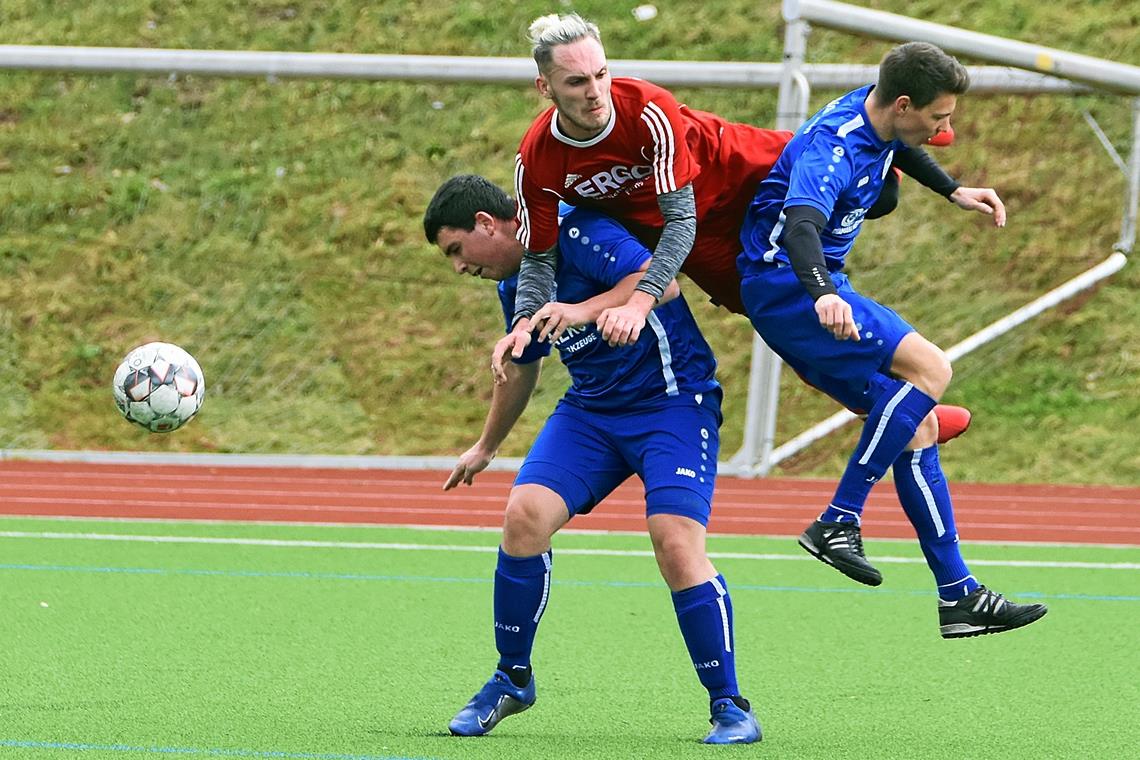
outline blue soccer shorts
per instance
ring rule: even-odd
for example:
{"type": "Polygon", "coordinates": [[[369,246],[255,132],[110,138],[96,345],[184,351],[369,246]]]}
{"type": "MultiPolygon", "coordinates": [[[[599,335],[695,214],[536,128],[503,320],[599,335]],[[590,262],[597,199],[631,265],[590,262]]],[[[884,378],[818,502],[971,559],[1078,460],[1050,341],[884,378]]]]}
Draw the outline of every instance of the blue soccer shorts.
{"type": "Polygon", "coordinates": [[[889,371],[897,345],[915,329],[890,308],[860,294],[852,288],[845,273],[832,273],[831,277],[840,297],[850,304],[861,340],[836,340],[830,332],[820,325],[813,300],[790,266],[774,266],[741,281],[742,298],[753,326],[772,350],[806,381],[854,411],[864,411],[871,408],[889,371]]]}
{"type": "Polygon", "coordinates": [[[588,512],[634,473],[645,483],[646,514],[677,514],[708,525],[718,459],[721,391],[717,389],[699,396],[689,394],[668,398],[651,408],[622,413],[589,411],[561,400],[539,434],[517,475],[514,485],[537,484],[551,489],[561,496],[571,517],[588,512]]]}

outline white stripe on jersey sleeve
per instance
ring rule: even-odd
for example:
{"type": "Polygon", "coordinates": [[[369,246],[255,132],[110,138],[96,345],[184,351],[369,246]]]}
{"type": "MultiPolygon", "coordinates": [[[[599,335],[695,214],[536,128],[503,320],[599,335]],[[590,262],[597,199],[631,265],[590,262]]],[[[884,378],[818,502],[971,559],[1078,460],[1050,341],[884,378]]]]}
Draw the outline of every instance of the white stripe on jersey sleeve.
{"type": "Polygon", "coordinates": [[[653,138],[654,144],[653,171],[655,184],[659,194],[664,191],[662,189],[664,180],[661,173],[661,141],[658,127],[655,121],[650,118],[644,110],[640,117],[647,125],[653,138]]]}
{"type": "Polygon", "coordinates": [[[776,261],[775,256],[780,247],[778,240],[784,229],[786,222],[786,213],[781,209],[777,223],[774,225],[769,237],[770,248],[763,253],[763,259],[765,262],[772,263],[776,261]]]}
{"type": "Polygon", "coordinates": [[[641,117],[649,127],[655,143],[654,166],[655,176],[658,186],[658,194],[675,191],[677,187],[673,170],[673,164],[675,156],[675,140],[672,126],[662,109],[653,102],[648,102],[643,111],[641,117]]]}
{"type": "Polygon", "coordinates": [[[655,113],[665,137],[666,148],[663,169],[666,179],[667,190],[671,192],[677,190],[677,186],[674,173],[675,149],[675,137],[672,126],[663,110],[655,103],[649,102],[646,107],[655,113]]]}
{"type": "Polygon", "coordinates": [[[516,199],[518,206],[518,214],[519,226],[515,237],[528,251],[530,248],[530,227],[529,210],[526,204],[523,189],[523,182],[524,168],[521,153],[516,155],[514,179],[516,199]]]}
{"type": "Polygon", "coordinates": [[[851,132],[865,125],[864,119],[860,113],[853,118],[838,128],[837,134],[840,138],[844,138],[851,132]]]}

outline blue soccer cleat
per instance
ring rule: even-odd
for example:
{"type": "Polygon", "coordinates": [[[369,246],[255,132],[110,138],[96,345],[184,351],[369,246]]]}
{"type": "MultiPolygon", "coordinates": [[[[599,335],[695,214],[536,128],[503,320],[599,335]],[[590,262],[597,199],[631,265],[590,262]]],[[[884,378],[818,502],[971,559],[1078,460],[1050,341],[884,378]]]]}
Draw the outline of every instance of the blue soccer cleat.
{"type": "Polygon", "coordinates": [[[712,702],[710,723],[713,727],[702,742],[708,744],[726,744],[749,743],[760,741],[762,737],[761,728],[752,710],[743,710],[730,698],[721,698],[712,702]]]}
{"type": "Polygon", "coordinates": [[[488,733],[505,717],[524,711],[535,703],[536,697],[534,678],[524,687],[516,687],[504,672],[497,670],[491,678],[458,713],[449,724],[451,734],[459,736],[479,736],[488,733]]]}

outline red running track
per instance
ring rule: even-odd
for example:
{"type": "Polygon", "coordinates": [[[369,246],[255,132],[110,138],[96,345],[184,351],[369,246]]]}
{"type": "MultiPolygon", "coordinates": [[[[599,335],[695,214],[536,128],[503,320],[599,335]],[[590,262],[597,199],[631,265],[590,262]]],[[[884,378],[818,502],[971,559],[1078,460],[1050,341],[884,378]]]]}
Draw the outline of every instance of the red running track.
{"type": "MultiPolygon", "coordinates": [[[[440,489],[447,473],[435,471],[102,464],[0,461],[0,514],[10,515],[422,525],[499,527],[513,473],[484,472],[473,485],[445,493],[440,489]]],[[[968,540],[1140,545],[1140,488],[960,484],[953,488],[959,533],[968,540]]],[[[795,536],[813,519],[832,495],[833,481],[777,478],[751,480],[719,477],[710,533],[795,536]]],[[[631,479],[588,516],[573,521],[574,528],[619,531],[644,530],[644,505],[639,481],[631,479]]],[[[864,517],[864,533],[869,538],[913,538],[912,530],[889,486],[874,491],[864,517]]]]}

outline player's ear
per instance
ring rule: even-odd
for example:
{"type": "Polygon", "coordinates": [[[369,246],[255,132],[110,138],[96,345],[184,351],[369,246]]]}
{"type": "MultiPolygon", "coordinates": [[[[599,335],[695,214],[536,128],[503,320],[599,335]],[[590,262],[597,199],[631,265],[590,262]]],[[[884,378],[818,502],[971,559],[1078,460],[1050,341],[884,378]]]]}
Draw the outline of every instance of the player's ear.
{"type": "Polygon", "coordinates": [[[900,115],[905,114],[913,105],[911,98],[907,95],[900,95],[896,100],[894,104],[896,113],[900,115]]]}
{"type": "Polygon", "coordinates": [[[493,216],[487,212],[479,210],[475,212],[475,226],[485,232],[489,233],[493,232],[495,225],[495,220],[493,216]]]}
{"type": "Polygon", "coordinates": [[[535,80],[535,85],[538,92],[545,98],[550,99],[551,97],[549,84],[544,76],[540,73],[535,80]]]}

